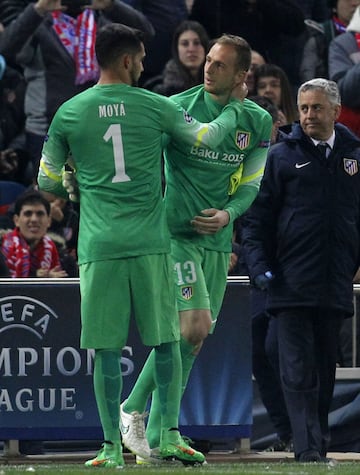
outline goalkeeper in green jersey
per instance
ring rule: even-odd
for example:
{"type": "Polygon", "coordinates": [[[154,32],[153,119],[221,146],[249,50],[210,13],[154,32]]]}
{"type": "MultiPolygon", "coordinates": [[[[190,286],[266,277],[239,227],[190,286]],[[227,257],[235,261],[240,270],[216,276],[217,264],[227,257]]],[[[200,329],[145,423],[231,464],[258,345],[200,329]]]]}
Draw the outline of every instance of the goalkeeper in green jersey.
{"type": "MultiPolygon", "coordinates": [[[[99,30],[96,41],[96,53],[100,69],[100,78],[97,85],[74,97],[61,106],[54,117],[45,140],[38,178],[39,188],[51,196],[68,196],[62,185],[62,174],[66,163],[71,163],[75,169],[80,193],[80,222],[78,252],[80,271],[81,313],[81,348],[95,348],[94,371],[94,390],[105,442],[96,457],[86,462],[87,466],[111,468],[124,466],[119,428],[119,406],[121,399],[122,380],[120,363],[121,349],[127,342],[130,311],[134,312],[142,342],[154,348],[154,380],[158,389],[160,409],[160,458],[165,459],[177,459],[186,464],[204,463],[204,456],[187,445],[177,430],[181,395],[181,366],[179,342],[179,321],[176,305],[173,264],[170,255],[170,239],[162,196],[161,179],[161,161],[162,137],[165,133],[190,147],[216,147],[223,141],[234,122],[238,122],[243,103],[235,98],[214,121],[203,123],[196,121],[179,105],[169,99],[135,87],[142,71],[145,52],[141,33],[119,24],[110,24],[99,30]]],[[[234,95],[243,95],[243,84],[234,84],[234,95]]]]}
{"type": "MultiPolygon", "coordinates": [[[[213,331],[222,303],[226,287],[234,219],[244,213],[256,197],[263,172],[272,129],[272,121],[269,114],[252,101],[245,99],[241,115],[223,141],[216,146],[191,146],[176,138],[170,137],[165,149],[165,174],[166,180],[165,203],[167,219],[171,234],[171,251],[174,262],[177,287],[177,299],[181,330],[182,388],[185,389],[193,363],[207,335],[213,331]]],[[[224,35],[214,43],[207,56],[204,71],[204,85],[195,87],[172,97],[173,102],[183,107],[199,120],[210,121],[217,117],[229,101],[234,84],[244,81],[251,59],[251,50],[246,41],[241,38],[230,35],[224,35]]],[[[159,421],[160,401],[154,378],[154,352],[152,352],[127,400],[121,404],[121,418],[126,420],[127,433],[123,435],[124,444],[134,452],[140,452],[139,447],[146,446],[146,439],[142,440],[135,435],[143,432],[139,426],[144,425],[146,403],[149,396],[153,392],[150,414],[145,435],[152,450],[160,445],[160,430],[159,421]]],[[[147,450],[142,458],[146,458],[147,450]]]]}

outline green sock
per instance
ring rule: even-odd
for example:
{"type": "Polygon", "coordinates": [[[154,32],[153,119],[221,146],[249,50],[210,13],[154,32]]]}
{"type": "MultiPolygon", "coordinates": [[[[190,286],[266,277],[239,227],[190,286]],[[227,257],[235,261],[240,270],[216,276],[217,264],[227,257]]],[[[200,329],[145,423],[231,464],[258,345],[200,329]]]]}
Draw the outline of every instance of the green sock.
{"type": "Polygon", "coordinates": [[[158,421],[162,429],[168,429],[174,427],[178,427],[178,423],[180,407],[181,393],[181,360],[179,342],[172,342],[162,344],[155,348],[155,378],[161,417],[158,421]]]}
{"type": "MultiPolygon", "coordinates": [[[[159,447],[161,436],[161,406],[157,389],[156,388],[152,395],[151,409],[150,412],[146,431],[147,439],[151,448],[159,447]]],[[[196,357],[192,354],[195,348],[195,347],[181,337],[180,344],[180,349],[182,364],[182,379],[181,396],[182,396],[187,384],[192,367],[196,357]]],[[[178,421],[176,426],[168,426],[171,427],[178,427],[178,421]]]]}
{"type": "Polygon", "coordinates": [[[146,437],[148,441],[149,445],[151,449],[159,447],[160,443],[161,425],[161,410],[158,391],[156,388],[152,394],[151,406],[146,428],[146,437]]]}
{"type": "Polygon", "coordinates": [[[116,443],[120,443],[119,420],[119,408],[122,385],[121,364],[120,366],[121,352],[117,349],[107,350],[96,350],[94,364],[94,390],[100,419],[104,435],[104,440],[116,443]]]}
{"type": "Polygon", "coordinates": [[[191,370],[195,361],[196,357],[193,353],[196,347],[191,344],[185,339],[181,338],[180,343],[180,348],[182,364],[182,396],[187,385],[191,370]]]}
{"type": "Polygon", "coordinates": [[[125,412],[130,413],[137,410],[140,414],[144,412],[147,404],[147,402],[150,397],[156,386],[155,381],[155,350],[153,349],[150,353],[144,365],[140,374],[137,379],[135,384],[123,408],[124,408],[125,412]]]}

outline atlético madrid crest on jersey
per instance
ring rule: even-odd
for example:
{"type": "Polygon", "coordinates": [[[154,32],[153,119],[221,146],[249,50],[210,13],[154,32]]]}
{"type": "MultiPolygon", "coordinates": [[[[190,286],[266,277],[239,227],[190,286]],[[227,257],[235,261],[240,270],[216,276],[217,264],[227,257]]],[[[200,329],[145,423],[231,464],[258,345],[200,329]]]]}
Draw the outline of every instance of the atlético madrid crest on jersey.
{"type": "Polygon", "coordinates": [[[193,294],[193,288],[190,286],[185,286],[187,287],[182,287],[181,291],[182,293],[182,297],[187,300],[190,300],[192,298],[193,294]]]}
{"type": "Polygon", "coordinates": [[[357,160],[353,159],[343,158],[344,168],[345,172],[352,176],[358,173],[358,164],[357,160]]]}
{"type": "Polygon", "coordinates": [[[240,150],[243,150],[249,146],[250,138],[250,132],[241,131],[237,131],[236,134],[236,143],[240,150]]]}

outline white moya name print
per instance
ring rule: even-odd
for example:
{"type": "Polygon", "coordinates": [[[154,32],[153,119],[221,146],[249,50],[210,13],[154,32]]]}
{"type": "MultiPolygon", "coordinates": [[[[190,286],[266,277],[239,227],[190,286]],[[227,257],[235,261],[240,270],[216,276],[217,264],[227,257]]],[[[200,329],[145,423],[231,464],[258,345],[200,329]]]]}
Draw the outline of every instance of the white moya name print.
{"type": "Polygon", "coordinates": [[[99,106],[98,110],[99,118],[104,118],[120,116],[125,116],[126,114],[125,107],[123,103],[118,103],[114,104],[110,104],[100,105],[99,106]]]}

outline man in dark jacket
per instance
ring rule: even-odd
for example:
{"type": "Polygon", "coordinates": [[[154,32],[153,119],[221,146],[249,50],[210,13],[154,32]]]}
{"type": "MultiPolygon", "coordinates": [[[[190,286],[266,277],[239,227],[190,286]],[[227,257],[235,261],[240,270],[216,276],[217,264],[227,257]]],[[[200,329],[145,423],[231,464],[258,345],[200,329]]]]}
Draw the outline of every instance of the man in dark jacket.
{"type": "Polygon", "coordinates": [[[339,331],[344,318],[353,315],[353,294],[352,281],[359,264],[360,234],[360,140],[341,124],[335,124],[341,109],[339,92],[335,82],[317,78],[302,84],[298,92],[298,104],[300,123],[293,126],[291,133],[270,149],[264,176],[259,193],[246,220],[243,245],[252,281],[255,286],[268,290],[268,309],[277,316],[281,381],[292,427],[295,457],[298,462],[325,462],[329,442],[328,415],[334,387],[339,331]]]}

